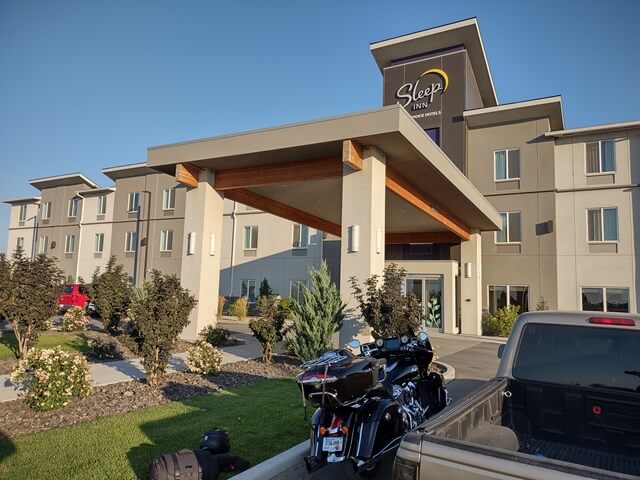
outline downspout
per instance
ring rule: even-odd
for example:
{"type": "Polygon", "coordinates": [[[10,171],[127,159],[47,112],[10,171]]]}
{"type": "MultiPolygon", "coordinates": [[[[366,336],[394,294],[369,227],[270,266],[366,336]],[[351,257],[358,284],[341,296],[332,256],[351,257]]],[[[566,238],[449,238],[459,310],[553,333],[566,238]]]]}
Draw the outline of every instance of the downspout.
{"type": "Polygon", "coordinates": [[[229,296],[233,296],[234,274],[235,245],[236,227],[236,221],[237,203],[235,200],[233,208],[231,215],[232,221],[232,230],[231,247],[230,270],[230,275],[229,296]]]}
{"type": "Polygon", "coordinates": [[[41,206],[42,205],[38,204],[37,211],[36,215],[33,218],[33,227],[31,255],[31,260],[34,260],[35,256],[38,227],[38,218],[40,215],[41,206]]]}
{"type": "Polygon", "coordinates": [[[80,259],[82,239],[83,235],[82,234],[82,229],[83,221],[85,210],[85,202],[84,204],[85,198],[79,193],[75,193],[82,199],[81,216],[80,214],[79,226],[78,247],[77,252],[76,273],[75,277],[76,283],[78,283],[79,273],[80,259]]]}

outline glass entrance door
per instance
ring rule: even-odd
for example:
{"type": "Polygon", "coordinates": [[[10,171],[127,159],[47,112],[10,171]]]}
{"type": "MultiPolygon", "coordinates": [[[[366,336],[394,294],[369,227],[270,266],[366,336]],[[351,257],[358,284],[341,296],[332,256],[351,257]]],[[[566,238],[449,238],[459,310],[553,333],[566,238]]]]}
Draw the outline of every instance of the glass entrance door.
{"type": "Polygon", "coordinates": [[[427,328],[433,328],[443,331],[443,308],[442,304],[443,296],[443,275],[414,275],[406,278],[405,284],[406,292],[415,294],[421,306],[424,320],[423,325],[427,328]]]}

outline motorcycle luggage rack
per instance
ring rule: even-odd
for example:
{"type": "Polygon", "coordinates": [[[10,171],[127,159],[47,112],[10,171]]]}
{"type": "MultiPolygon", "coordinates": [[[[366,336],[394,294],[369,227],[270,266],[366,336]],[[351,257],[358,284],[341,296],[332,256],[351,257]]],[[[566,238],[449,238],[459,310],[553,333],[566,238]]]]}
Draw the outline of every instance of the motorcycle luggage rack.
{"type": "Polygon", "coordinates": [[[334,353],[336,354],[326,354],[316,359],[304,363],[300,366],[304,369],[307,369],[312,367],[316,367],[328,365],[332,365],[348,358],[347,356],[334,353]]]}

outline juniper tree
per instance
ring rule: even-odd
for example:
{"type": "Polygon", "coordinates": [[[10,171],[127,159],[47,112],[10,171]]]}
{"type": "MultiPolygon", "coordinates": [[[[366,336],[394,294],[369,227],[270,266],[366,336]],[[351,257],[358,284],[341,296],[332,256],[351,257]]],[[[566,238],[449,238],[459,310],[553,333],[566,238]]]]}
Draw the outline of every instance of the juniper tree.
{"type": "Polygon", "coordinates": [[[104,272],[101,273],[98,267],[93,274],[92,281],[88,288],[90,296],[95,305],[96,311],[100,317],[104,325],[105,330],[112,332],[116,331],[119,325],[121,319],[126,317],[127,311],[131,298],[131,288],[127,274],[121,264],[116,265],[116,257],[111,255],[104,272]]]}

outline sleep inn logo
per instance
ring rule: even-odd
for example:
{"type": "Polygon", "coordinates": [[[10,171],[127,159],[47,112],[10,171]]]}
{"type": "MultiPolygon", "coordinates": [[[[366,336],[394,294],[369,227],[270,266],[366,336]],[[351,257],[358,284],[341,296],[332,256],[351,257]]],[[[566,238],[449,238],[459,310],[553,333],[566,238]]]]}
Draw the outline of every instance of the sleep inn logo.
{"type": "MultiPolygon", "coordinates": [[[[410,106],[410,111],[417,111],[427,109],[433,102],[436,94],[442,95],[447,89],[449,85],[449,79],[447,74],[444,70],[436,68],[430,68],[421,74],[414,83],[407,83],[401,86],[395,93],[395,98],[398,99],[398,103],[404,107],[410,106]]],[[[436,115],[441,112],[431,112],[430,115],[436,115]]]]}

